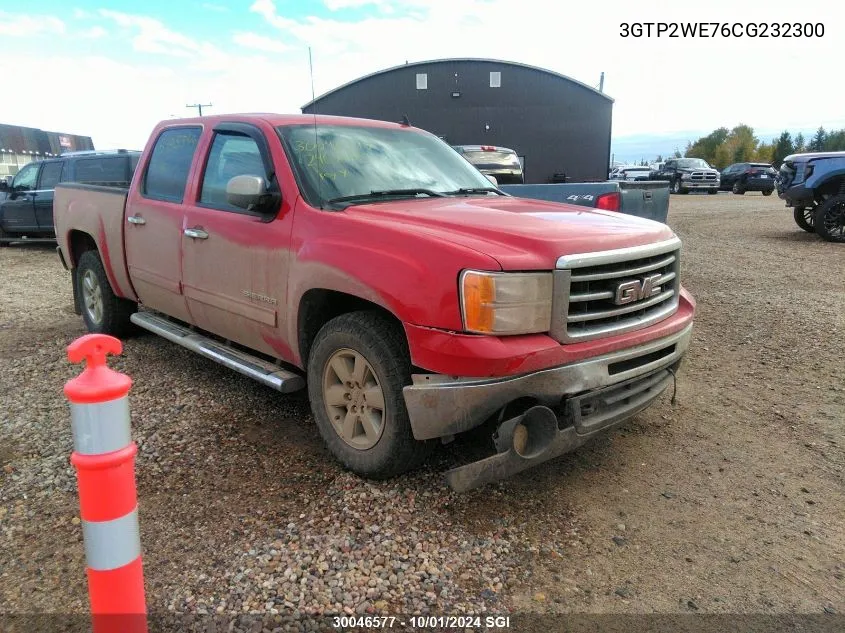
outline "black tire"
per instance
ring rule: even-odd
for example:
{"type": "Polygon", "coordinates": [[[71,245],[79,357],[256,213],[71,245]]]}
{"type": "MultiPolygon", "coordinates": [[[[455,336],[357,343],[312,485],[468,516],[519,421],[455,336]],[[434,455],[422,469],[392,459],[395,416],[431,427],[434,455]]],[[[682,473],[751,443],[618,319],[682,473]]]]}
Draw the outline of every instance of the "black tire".
{"type": "Polygon", "coordinates": [[[813,223],[817,234],[828,241],[840,243],[845,243],[845,195],[840,194],[830,197],[817,207],[815,214],[813,223]]]}
{"type": "Polygon", "coordinates": [[[681,181],[678,177],[677,179],[673,180],[672,185],[671,192],[675,194],[686,194],[689,192],[681,186],[681,181]]]}
{"type": "Polygon", "coordinates": [[[0,229],[0,247],[7,247],[11,244],[10,243],[9,241],[5,241],[9,236],[1,227],[0,229]]]}
{"type": "Polygon", "coordinates": [[[772,188],[768,190],[763,190],[762,193],[765,196],[771,196],[773,192],[772,188]]]}
{"type": "Polygon", "coordinates": [[[712,189],[708,190],[708,192],[709,195],[714,195],[718,193],[718,190],[716,189],[712,189]]]}
{"type": "Polygon", "coordinates": [[[411,470],[423,463],[436,441],[419,441],[414,438],[402,391],[403,387],[411,383],[410,370],[411,364],[404,333],[397,323],[376,312],[354,312],[341,315],[328,322],[318,333],[310,350],[307,369],[308,389],[312,412],[321,435],[329,451],[348,469],[360,476],[375,479],[387,479],[411,470]],[[362,356],[370,366],[373,376],[381,388],[384,403],[381,432],[375,444],[366,449],[356,448],[343,439],[330,419],[329,406],[324,397],[324,379],[332,356],[346,349],[362,356]]]}
{"type": "Polygon", "coordinates": [[[737,182],[739,181],[735,182],[732,188],[732,192],[737,195],[743,195],[745,194],[745,190],[739,182],[737,182]]]}
{"type": "Polygon", "coordinates": [[[83,319],[89,332],[107,334],[120,337],[129,333],[132,328],[130,317],[137,309],[137,303],[116,296],[111,288],[98,252],[90,250],[83,253],[80,258],[76,269],[77,290],[81,306],[83,319]],[[98,285],[101,299],[101,311],[90,308],[86,302],[89,292],[83,287],[89,274],[98,285]]]}
{"type": "Polygon", "coordinates": [[[803,207],[795,207],[793,213],[795,223],[803,230],[810,233],[815,233],[813,221],[816,208],[814,207],[807,208],[803,207]]]}

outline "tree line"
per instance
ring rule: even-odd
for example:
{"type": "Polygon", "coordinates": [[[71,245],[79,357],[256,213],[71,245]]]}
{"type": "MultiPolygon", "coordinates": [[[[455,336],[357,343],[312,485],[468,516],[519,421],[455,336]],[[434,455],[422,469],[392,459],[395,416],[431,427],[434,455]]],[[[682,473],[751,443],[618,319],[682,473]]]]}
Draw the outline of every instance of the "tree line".
{"type": "MultiPolygon", "coordinates": [[[[800,132],[793,137],[788,131],[784,131],[768,143],[762,141],[755,135],[752,127],[741,123],[730,130],[724,127],[719,128],[693,142],[688,142],[684,156],[702,158],[718,169],[723,169],[730,164],[744,162],[756,162],[771,163],[775,168],[779,168],[785,157],[793,153],[827,151],[845,151],[845,129],[828,132],[821,126],[808,142],[800,132]]],[[[680,151],[676,150],[675,154],[679,155],[680,151]]]]}

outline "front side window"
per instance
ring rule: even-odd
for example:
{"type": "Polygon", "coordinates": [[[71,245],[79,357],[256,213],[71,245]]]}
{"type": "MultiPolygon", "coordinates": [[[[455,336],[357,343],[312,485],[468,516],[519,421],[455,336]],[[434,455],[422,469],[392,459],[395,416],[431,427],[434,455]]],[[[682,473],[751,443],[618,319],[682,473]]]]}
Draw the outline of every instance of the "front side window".
{"type": "Polygon", "coordinates": [[[145,197],[167,201],[181,203],[183,199],[189,172],[201,133],[201,127],[168,128],[159,135],[152,152],[142,186],[142,193],[145,197]]]}
{"type": "Polygon", "coordinates": [[[56,161],[52,162],[44,163],[39,179],[38,190],[52,190],[60,182],[61,178],[64,161],[56,161]]]}
{"type": "Polygon", "coordinates": [[[228,181],[237,176],[245,175],[265,177],[265,170],[258,145],[253,139],[247,136],[229,133],[219,133],[215,137],[211,147],[203,178],[200,200],[201,204],[221,209],[242,212],[244,210],[229,204],[226,197],[226,188],[228,181]]]}
{"type": "Polygon", "coordinates": [[[362,196],[376,192],[424,190],[436,194],[453,193],[463,189],[490,189],[491,182],[448,145],[434,135],[407,128],[327,125],[320,125],[316,131],[313,125],[280,126],[279,131],[285,143],[287,153],[296,173],[304,195],[312,206],[321,206],[335,198],[351,196],[362,196]]]}
{"type": "Polygon", "coordinates": [[[16,191],[30,191],[35,190],[38,171],[40,164],[38,163],[30,163],[21,168],[19,172],[16,175],[13,182],[13,189],[16,191]]]}

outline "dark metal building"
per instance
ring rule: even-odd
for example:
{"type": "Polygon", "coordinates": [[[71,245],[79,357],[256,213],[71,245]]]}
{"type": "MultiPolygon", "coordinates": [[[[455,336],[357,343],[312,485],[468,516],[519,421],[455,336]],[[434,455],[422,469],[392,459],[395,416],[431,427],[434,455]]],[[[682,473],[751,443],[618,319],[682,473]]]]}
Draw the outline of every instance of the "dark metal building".
{"type": "Polygon", "coordinates": [[[611,125],[613,99],[589,86],[554,72],[518,63],[485,59],[447,59],[407,64],[374,73],[334,89],[302,107],[303,112],[399,121],[406,115],[412,125],[432,132],[453,145],[496,145],[514,149],[524,161],[525,183],[544,183],[560,180],[562,173],[571,181],[606,180],[610,156],[611,125]]]}
{"type": "Polygon", "coordinates": [[[14,176],[22,166],[34,160],[39,160],[47,157],[56,156],[68,151],[93,150],[94,146],[91,137],[55,132],[44,131],[40,129],[4,124],[0,124],[0,178],[14,176]]]}

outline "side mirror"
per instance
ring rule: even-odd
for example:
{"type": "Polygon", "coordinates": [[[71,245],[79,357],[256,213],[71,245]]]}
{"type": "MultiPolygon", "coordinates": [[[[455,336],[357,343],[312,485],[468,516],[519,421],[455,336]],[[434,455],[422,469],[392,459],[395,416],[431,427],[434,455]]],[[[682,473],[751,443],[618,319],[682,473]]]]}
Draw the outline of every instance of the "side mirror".
{"type": "Polygon", "coordinates": [[[5,179],[0,179],[0,192],[8,192],[11,188],[9,182],[5,179]]]}
{"type": "Polygon", "coordinates": [[[268,191],[265,179],[259,176],[247,175],[239,175],[229,180],[226,187],[226,197],[229,204],[251,211],[263,212],[268,209],[269,203],[275,197],[268,191]]]}
{"type": "Polygon", "coordinates": [[[490,175],[486,175],[486,177],[491,183],[492,184],[497,187],[498,186],[498,182],[496,178],[494,176],[490,175]]]}

